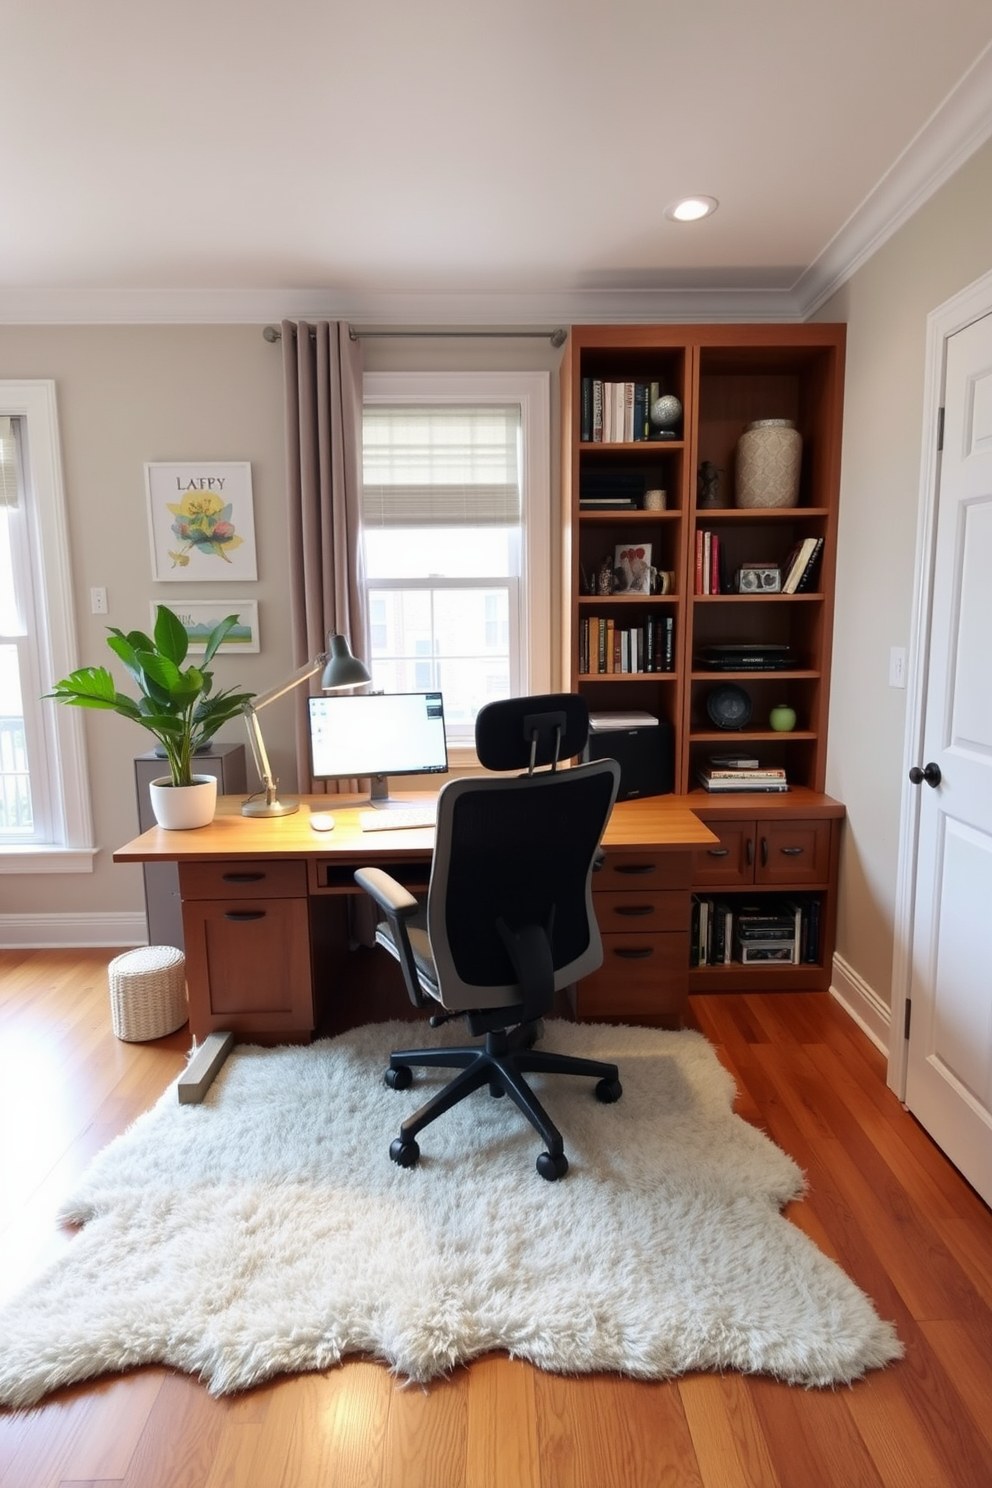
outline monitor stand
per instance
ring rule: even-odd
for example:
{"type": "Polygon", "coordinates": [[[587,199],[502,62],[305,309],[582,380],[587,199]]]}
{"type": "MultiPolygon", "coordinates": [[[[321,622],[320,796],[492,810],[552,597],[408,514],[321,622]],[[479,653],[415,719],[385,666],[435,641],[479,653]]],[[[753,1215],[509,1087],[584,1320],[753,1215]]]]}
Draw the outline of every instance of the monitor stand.
{"type": "Polygon", "coordinates": [[[410,803],[391,796],[389,792],[389,778],[384,775],[371,776],[370,805],[376,809],[409,808],[410,803]]]}

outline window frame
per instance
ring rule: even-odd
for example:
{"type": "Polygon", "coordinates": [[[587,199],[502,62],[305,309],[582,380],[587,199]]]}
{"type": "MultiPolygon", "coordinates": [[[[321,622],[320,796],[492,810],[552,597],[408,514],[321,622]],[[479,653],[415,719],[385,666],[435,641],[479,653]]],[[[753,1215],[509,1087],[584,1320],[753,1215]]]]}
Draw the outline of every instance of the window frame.
{"type": "MultiPolygon", "coordinates": [[[[22,471],[31,548],[35,668],[44,691],[75,668],[77,651],[66,505],[54,380],[0,380],[0,413],[22,420],[22,471]]],[[[49,840],[19,843],[0,839],[0,873],[93,872],[95,851],[83,720],[79,710],[48,704],[41,709],[46,778],[41,787],[49,799],[49,840]]]]}
{"type": "MultiPolygon", "coordinates": [[[[525,693],[540,694],[551,690],[552,646],[550,407],[550,373],[542,371],[514,372],[364,372],[363,403],[397,405],[515,403],[520,406],[522,455],[521,464],[521,565],[517,619],[519,638],[520,683],[525,693]]],[[[463,766],[477,762],[471,742],[449,738],[449,758],[463,766]]]]}

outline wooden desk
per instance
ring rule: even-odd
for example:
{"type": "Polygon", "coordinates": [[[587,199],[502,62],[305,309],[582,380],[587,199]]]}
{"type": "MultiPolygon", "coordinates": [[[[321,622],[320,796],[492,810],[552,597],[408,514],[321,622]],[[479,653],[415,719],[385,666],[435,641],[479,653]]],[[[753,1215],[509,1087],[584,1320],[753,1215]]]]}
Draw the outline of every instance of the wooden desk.
{"type": "MultiPolygon", "coordinates": [[[[319,1023],[324,998],[331,995],[344,958],[349,955],[348,897],[360,893],[352,875],[359,866],[383,866],[415,893],[428,885],[434,828],[362,833],[358,812],[368,806],[365,797],[327,796],[304,798],[298,814],[269,819],[243,817],[241,795],[219,797],[215,819],[209,826],[191,831],[150,829],[114,853],[114,862],[174,862],[178,864],[192,1033],[199,1043],[217,1031],[232,1031],[237,1038],[269,1043],[307,1041],[319,1023]],[[334,814],[336,828],[319,834],[309,826],[309,807],[334,814]]],[[[680,1026],[687,1007],[692,852],[718,839],[678,798],[657,797],[616,805],[605,835],[606,863],[595,879],[597,912],[604,943],[604,967],[576,986],[573,999],[576,1016],[680,1026]]],[[[432,795],[410,796],[411,803],[431,801],[432,795]]]]}

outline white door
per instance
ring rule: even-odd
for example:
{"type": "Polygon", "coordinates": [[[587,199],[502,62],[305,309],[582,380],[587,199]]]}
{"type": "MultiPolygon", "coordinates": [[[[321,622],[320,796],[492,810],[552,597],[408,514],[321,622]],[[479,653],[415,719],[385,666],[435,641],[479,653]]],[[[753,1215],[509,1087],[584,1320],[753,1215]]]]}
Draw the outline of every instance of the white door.
{"type": "Polygon", "coordinates": [[[910,981],[911,1011],[906,1090],[907,1105],[986,1201],[992,1204],[992,314],[947,338],[943,448],[937,493],[931,619],[920,760],[918,848],[910,981]]]}

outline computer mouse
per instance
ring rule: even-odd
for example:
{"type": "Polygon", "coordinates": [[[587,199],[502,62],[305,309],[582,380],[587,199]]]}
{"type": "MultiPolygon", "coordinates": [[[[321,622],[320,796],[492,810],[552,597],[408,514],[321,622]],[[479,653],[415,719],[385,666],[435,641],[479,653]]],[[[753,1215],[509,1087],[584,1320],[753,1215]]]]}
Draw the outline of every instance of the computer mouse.
{"type": "Polygon", "coordinates": [[[334,829],[335,825],[335,820],[332,814],[322,812],[310,813],[309,821],[312,828],[319,832],[326,832],[334,829]]]}

